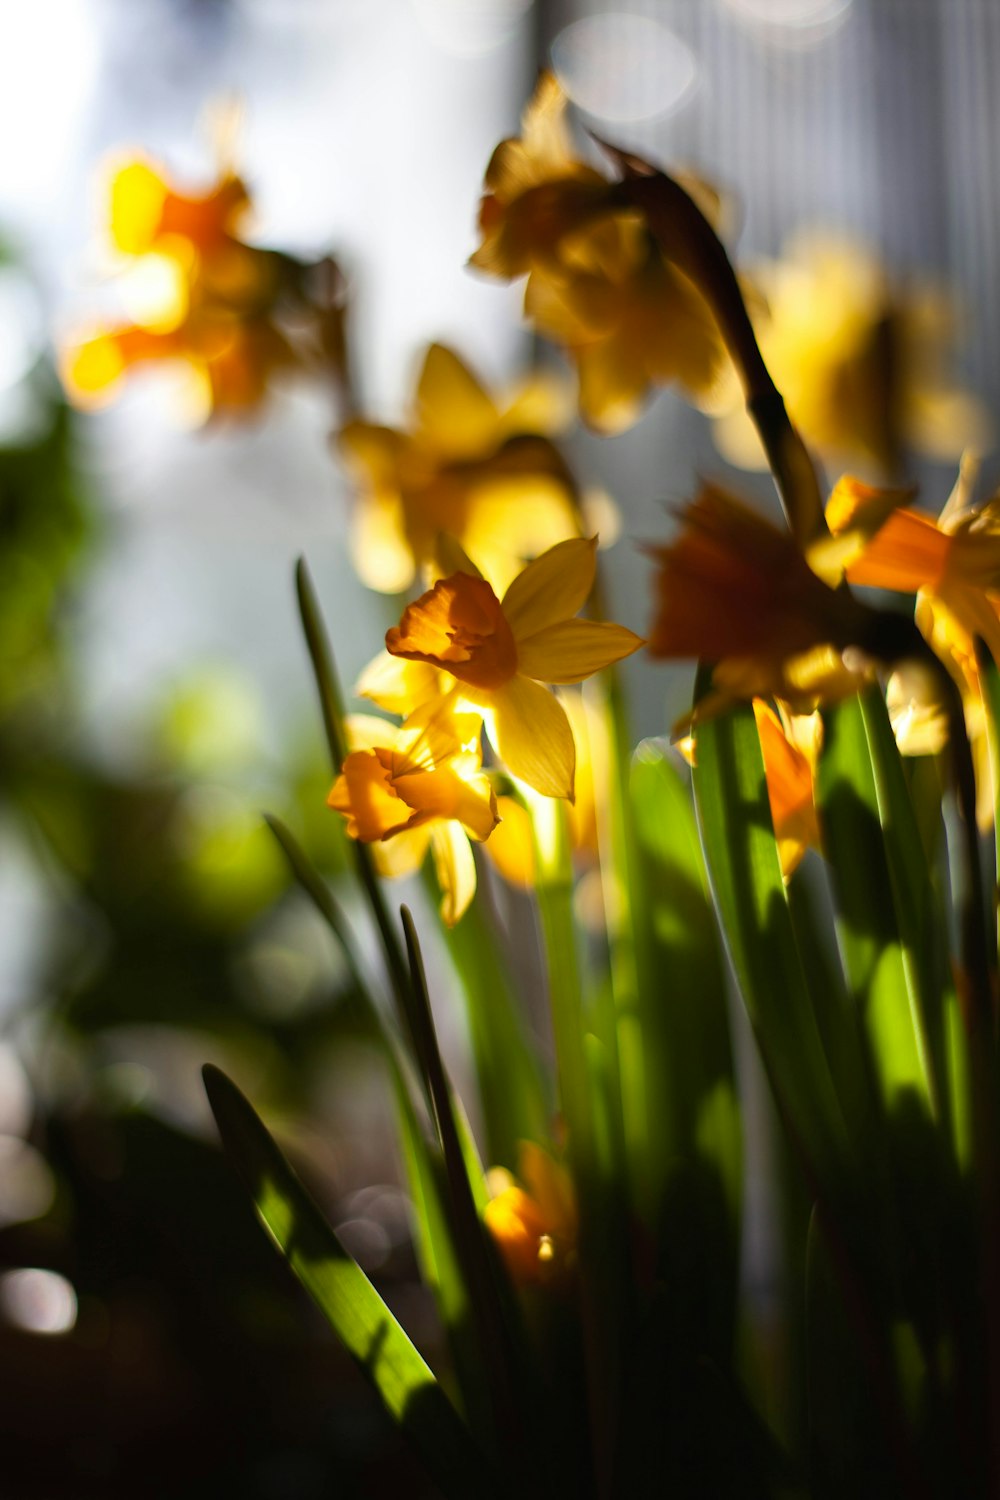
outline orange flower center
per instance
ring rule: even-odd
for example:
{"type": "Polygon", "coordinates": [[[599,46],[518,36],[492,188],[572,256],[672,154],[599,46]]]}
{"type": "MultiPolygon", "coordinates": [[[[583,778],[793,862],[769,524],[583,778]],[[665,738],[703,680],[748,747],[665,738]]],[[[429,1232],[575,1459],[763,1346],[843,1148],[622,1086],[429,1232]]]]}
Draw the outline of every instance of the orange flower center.
{"type": "Polygon", "coordinates": [[[404,611],[400,624],[386,632],[386,647],[392,655],[436,665],[474,687],[490,690],[501,686],[517,672],[517,646],[497,596],[486,581],[460,572],[442,580],[404,611]]]}

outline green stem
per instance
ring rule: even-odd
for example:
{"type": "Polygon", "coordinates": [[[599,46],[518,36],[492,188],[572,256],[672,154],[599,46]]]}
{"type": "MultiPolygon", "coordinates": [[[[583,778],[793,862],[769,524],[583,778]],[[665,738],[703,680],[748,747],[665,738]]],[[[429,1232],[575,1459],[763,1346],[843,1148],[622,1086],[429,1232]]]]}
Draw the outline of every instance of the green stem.
{"type": "Polygon", "coordinates": [[[602,146],[625,176],[618,187],[622,200],[642,210],[649,229],[667,259],[694,283],[710,306],[740,379],[749,415],[759,433],[792,532],[801,547],[825,533],[826,525],[818,477],[803,441],[789,419],[782,398],[763,360],[734,268],[719,237],[693,200],[678,183],[648,163],[601,141],[602,146]]]}

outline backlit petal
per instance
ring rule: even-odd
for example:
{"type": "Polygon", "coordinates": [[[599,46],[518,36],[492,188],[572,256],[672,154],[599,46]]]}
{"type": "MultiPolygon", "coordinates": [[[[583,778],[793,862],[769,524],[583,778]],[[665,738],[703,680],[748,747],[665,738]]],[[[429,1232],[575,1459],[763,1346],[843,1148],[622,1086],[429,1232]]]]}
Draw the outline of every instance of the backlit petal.
{"type": "Polygon", "coordinates": [[[446,926],[453,927],[467,909],[475,893],[477,880],[475,863],[468,838],[454,822],[434,826],[431,832],[431,844],[437,878],[442,891],[441,916],[446,926]]]}
{"type": "Polygon", "coordinates": [[[496,440],[499,418],[496,406],[472,372],[454,352],[442,345],[432,343],[426,354],[416,393],[416,416],[421,435],[436,451],[449,460],[478,457],[496,440]]]}
{"type": "Polygon", "coordinates": [[[497,752],[510,772],[544,796],[573,799],[575,764],[575,745],[566,713],[553,694],[531,679],[518,675],[491,695],[497,752]]]}
{"type": "Polygon", "coordinates": [[[599,622],[574,618],[551,625],[536,634],[518,642],[518,666],[521,673],[540,682],[566,684],[579,682],[637,650],[643,643],[642,639],[626,628],[610,622],[599,622]]]}
{"type": "Polygon", "coordinates": [[[574,616],[585,602],[593,585],[596,568],[597,538],[571,538],[554,546],[526,566],[506,591],[502,603],[503,612],[517,641],[528,638],[546,627],[574,616]]]}
{"type": "Polygon", "coordinates": [[[504,879],[510,883],[523,888],[532,887],[535,877],[535,860],[531,818],[526,809],[514,798],[503,796],[496,799],[500,821],[484,845],[485,852],[504,879]]]}

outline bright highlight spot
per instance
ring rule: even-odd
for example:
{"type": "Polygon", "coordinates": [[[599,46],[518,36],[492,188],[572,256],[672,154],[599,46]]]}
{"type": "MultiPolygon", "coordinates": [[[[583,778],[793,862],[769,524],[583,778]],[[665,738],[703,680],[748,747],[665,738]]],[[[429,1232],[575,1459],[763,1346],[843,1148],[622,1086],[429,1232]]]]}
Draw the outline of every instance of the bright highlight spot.
{"type": "Polygon", "coordinates": [[[584,18],[569,25],[555,38],[551,50],[553,67],[568,97],[586,112],[617,124],[661,117],[677,109],[691,95],[697,79],[698,67],[694,54],[684,41],[660,22],[649,17],[625,14],[610,14],[584,18]]]}
{"type": "Polygon", "coordinates": [[[78,1307],[76,1293],[68,1280],[57,1273],[48,1270],[33,1268],[9,1271],[0,1276],[0,1308],[10,1323],[27,1332],[50,1335],[64,1334],[72,1330],[76,1323],[78,1307]]]}
{"type": "Polygon", "coordinates": [[[187,315],[189,304],[187,271],[180,261],[172,256],[150,253],[141,257],[120,279],[120,293],[126,314],[134,323],[153,332],[166,333],[179,327],[187,315]]]}
{"type": "Polygon", "coordinates": [[[849,13],[853,0],[723,0],[728,8],[743,22],[775,40],[794,42],[822,40],[841,26],[849,13]]]}

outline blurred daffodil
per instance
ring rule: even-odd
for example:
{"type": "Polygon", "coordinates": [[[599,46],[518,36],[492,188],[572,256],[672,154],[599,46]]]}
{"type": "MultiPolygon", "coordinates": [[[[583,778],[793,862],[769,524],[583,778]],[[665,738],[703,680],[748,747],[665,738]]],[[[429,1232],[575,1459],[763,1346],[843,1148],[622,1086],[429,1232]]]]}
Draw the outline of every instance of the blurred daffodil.
{"type": "Polygon", "coordinates": [[[456,693],[482,711],[491,741],[508,770],[544,796],[573,799],[576,752],[569,720],[559,700],[542,685],[576,683],[632,653],[643,643],[637,635],[616,624],[574,618],[591,591],[595,573],[596,538],[561,541],[523,569],[500,599],[485,578],[462,571],[443,579],[404,611],[399,625],[387,631],[386,646],[391,655],[433,666],[457,679],[456,693]]]}
{"type": "Polygon", "coordinates": [[[184,413],[193,420],[220,414],[245,415],[257,410],[276,374],[293,369],[331,346],[329,323],[341,319],[342,306],[317,302],[310,288],[310,269],[287,256],[252,245],[242,238],[253,207],[243,180],[226,169],[206,193],[191,196],[178,191],[163,169],[141,158],[121,164],[110,177],[107,227],[118,268],[117,288],[128,320],[99,324],[74,336],[62,352],[62,376],[69,395],[80,407],[97,408],[114,399],[128,373],[141,365],[170,363],[184,371],[184,413]]]}
{"type": "Polygon", "coordinates": [[[493,1195],[484,1210],[485,1223],[499,1249],[512,1279],[519,1285],[553,1284],[565,1279],[574,1267],[578,1224],[575,1196],[567,1170],[536,1143],[523,1142],[519,1151],[518,1170],[519,1184],[505,1169],[494,1169],[488,1174],[493,1195]]]}
{"type": "MultiPolygon", "coordinates": [[[[712,696],[698,707],[701,715],[737,700],[778,697],[796,712],[811,712],[820,704],[852,694],[870,678],[869,670],[856,655],[847,665],[843,656],[848,647],[891,654],[875,632],[889,626],[846,593],[825,582],[791,537],[718,488],[706,485],[697,500],[682,513],[679,537],[667,545],[648,549],[658,564],[656,611],[649,638],[650,653],[661,658],[692,658],[714,663],[712,696]]],[[[817,546],[816,566],[828,566],[829,542],[817,546]]]]}
{"type": "Polygon", "coordinates": [[[400,727],[371,716],[353,716],[346,721],[351,749],[328,799],[329,805],[345,817],[348,836],[373,845],[377,867],[387,877],[414,873],[431,849],[442,894],[441,916],[448,926],[454,925],[468,907],[476,888],[476,871],[469,840],[487,840],[498,821],[495,795],[481,767],[480,718],[476,714],[456,712],[447,700],[435,699],[416,711],[400,727]]]}
{"type": "MultiPolygon", "coordinates": [[[[564,118],[566,98],[555,76],[544,72],[522,120],[522,137],[501,142],[488,165],[479,221],[482,240],[469,263],[486,273],[509,280],[526,274],[525,313],[540,331],[565,347],[580,374],[580,411],[589,425],[609,433],[623,430],[636,420],[652,387],[677,380],[696,399],[713,395],[726,359],[715,321],[703,297],[685,274],[665,258],[639,211],[622,203],[614,182],[576,158],[564,118]]],[[[692,179],[684,183],[711,217],[718,218],[719,200],[709,187],[692,179]]]]}
{"type": "MultiPolygon", "coordinates": [[[[981,638],[994,660],[1000,662],[1000,498],[975,507],[969,498],[976,467],[970,462],[963,464],[958,483],[938,519],[903,505],[887,506],[878,492],[845,483],[837,486],[826,512],[832,533],[854,537],[844,563],[850,583],[916,595],[915,620],[922,634],[954,677],[962,693],[967,727],[977,766],[978,818],[984,829],[992,823],[994,799],[987,752],[982,682],[975,641],[981,638]]],[[[903,753],[924,754],[940,748],[944,735],[945,711],[930,682],[914,684],[912,676],[890,684],[897,740],[903,753]]]]}
{"type": "MultiPolygon", "coordinates": [[[[970,443],[983,444],[989,431],[982,405],[951,381],[948,368],[955,321],[946,297],[932,286],[894,286],[883,267],[869,251],[847,239],[813,233],[797,237],[782,261],[754,268],[754,279],[763,296],[752,306],[762,353],[804,441],[822,453],[841,457],[884,473],[895,473],[906,450],[938,458],[954,458],[970,443]]],[[[730,408],[717,424],[717,441],[726,458],[743,467],[766,468],[765,455],[733,381],[730,408]]]]}
{"type": "Polygon", "coordinates": [[[427,351],[418,381],[411,424],[405,431],[354,420],[340,432],[340,450],[360,490],[352,531],[352,557],[362,582],[383,592],[398,592],[410,586],[422,565],[432,563],[440,535],[453,536],[498,588],[505,587],[525,559],[578,532],[573,479],[549,438],[567,419],[565,395],[557,385],[540,377],[528,381],[504,401],[497,401],[453,351],[435,343],[427,351]]]}

